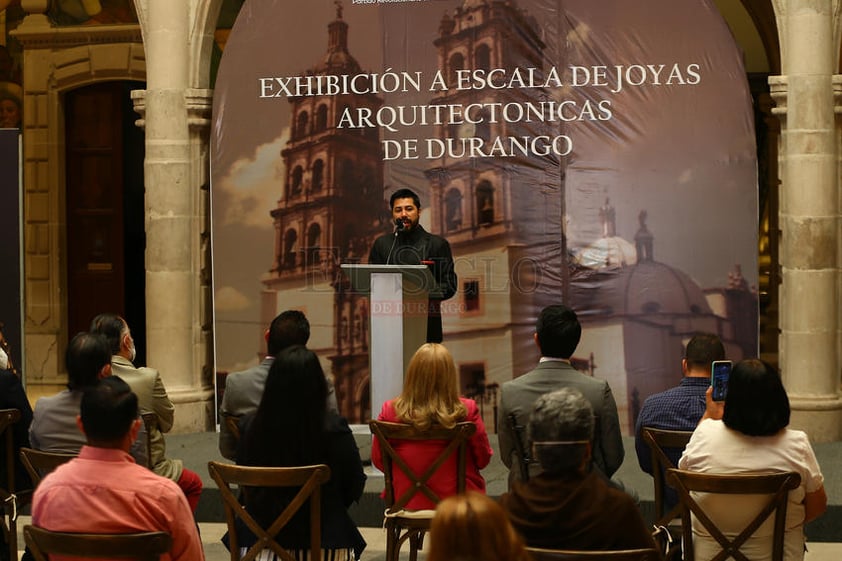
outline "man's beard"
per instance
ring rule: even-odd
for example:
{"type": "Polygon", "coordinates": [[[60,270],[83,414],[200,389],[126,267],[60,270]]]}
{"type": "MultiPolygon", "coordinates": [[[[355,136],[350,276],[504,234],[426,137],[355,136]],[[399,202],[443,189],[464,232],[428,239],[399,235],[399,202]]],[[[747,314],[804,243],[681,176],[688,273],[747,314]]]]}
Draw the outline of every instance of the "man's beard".
{"type": "Polygon", "coordinates": [[[136,357],[136,349],[134,344],[133,342],[130,348],[129,346],[129,354],[130,354],[129,358],[130,362],[134,361],[136,357]]]}

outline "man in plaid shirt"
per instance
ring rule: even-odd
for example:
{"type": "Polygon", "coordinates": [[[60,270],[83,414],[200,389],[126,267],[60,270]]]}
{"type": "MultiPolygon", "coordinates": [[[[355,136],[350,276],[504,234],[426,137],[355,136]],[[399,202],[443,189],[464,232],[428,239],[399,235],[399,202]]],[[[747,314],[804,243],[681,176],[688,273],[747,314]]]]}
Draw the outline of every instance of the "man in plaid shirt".
{"type": "MultiPolygon", "coordinates": [[[[642,427],[649,427],[670,430],[693,431],[705,411],[705,392],[710,385],[712,361],[725,360],[725,349],[719,337],[713,334],[697,334],[687,344],[682,365],[683,378],[678,386],[648,397],[645,401],[636,422],[635,431],[635,446],[639,464],[644,472],[651,474],[653,469],[649,447],[642,437],[642,427]]],[[[676,466],[683,450],[678,449],[668,449],[664,451],[676,466]]],[[[666,492],[671,493],[674,501],[674,492],[668,488],[666,492]]],[[[671,502],[668,496],[667,503],[671,502]]]]}

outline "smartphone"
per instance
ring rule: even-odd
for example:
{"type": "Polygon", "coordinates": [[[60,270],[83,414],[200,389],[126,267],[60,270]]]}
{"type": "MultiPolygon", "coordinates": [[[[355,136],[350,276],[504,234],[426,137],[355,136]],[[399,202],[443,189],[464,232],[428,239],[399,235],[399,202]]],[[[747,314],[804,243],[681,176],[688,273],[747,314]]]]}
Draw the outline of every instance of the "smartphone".
{"type": "Polygon", "coordinates": [[[713,361],[711,368],[712,399],[715,401],[724,401],[727,394],[728,382],[732,367],[732,361],[722,360],[724,361],[713,361]]]}

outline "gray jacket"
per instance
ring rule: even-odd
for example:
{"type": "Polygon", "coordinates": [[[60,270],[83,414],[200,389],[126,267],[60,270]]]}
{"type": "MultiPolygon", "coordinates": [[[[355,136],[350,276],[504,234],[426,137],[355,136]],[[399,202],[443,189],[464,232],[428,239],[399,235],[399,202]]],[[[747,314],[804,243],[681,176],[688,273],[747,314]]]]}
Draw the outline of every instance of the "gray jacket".
{"type": "MultiPolygon", "coordinates": [[[[546,361],[538,364],[535,369],[502,385],[500,413],[498,417],[498,434],[501,458],[510,471],[510,482],[519,478],[520,468],[515,455],[515,440],[507,418],[512,411],[516,414],[518,425],[526,427],[535,400],[542,395],[567,386],[580,390],[593,407],[595,418],[595,432],[593,446],[593,464],[609,479],[623,463],[624,451],[616,403],[607,381],[587,376],[577,371],[569,363],[557,361],[546,361]]],[[[524,429],[523,439],[524,445],[528,445],[524,429]]]]}

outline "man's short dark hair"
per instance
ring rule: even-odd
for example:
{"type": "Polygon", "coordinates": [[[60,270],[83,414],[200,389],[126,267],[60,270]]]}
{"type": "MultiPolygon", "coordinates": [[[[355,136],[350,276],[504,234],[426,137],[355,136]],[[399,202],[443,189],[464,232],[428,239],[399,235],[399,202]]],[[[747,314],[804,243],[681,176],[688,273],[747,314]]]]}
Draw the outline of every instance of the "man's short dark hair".
{"type": "Polygon", "coordinates": [[[65,361],[68,374],[68,382],[67,387],[72,390],[80,390],[95,385],[104,366],[111,363],[111,353],[106,340],[104,336],[94,333],[80,332],[71,339],[65,354],[65,361]]]}
{"type": "Polygon", "coordinates": [[[269,329],[269,334],[267,344],[267,351],[270,356],[274,356],[283,350],[293,345],[301,345],[306,346],[310,336],[310,326],[309,322],[303,313],[297,310],[287,310],[278,315],[272,322],[269,329]]]}
{"type": "Polygon", "coordinates": [[[730,374],[724,408],[723,421],[727,427],[750,436],[771,436],[776,434],[788,425],[790,420],[790,404],[779,373],[768,363],[754,358],[737,363],[730,374]]]}
{"type": "Polygon", "coordinates": [[[717,335],[708,333],[700,333],[692,337],[686,346],[685,357],[688,367],[695,368],[701,368],[709,370],[713,361],[721,360],[725,360],[725,350],[723,344],[717,335]]]}
{"type": "Polygon", "coordinates": [[[394,204],[397,199],[408,198],[412,198],[416,208],[420,209],[421,207],[419,196],[413,191],[407,188],[401,188],[396,191],[391,195],[390,200],[390,209],[394,209],[394,204]]]}
{"type": "Polygon", "coordinates": [[[118,315],[111,313],[103,313],[96,316],[92,321],[89,330],[93,333],[101,334],[105,337],[111,350],[112,355],[120,354],[121,346],[121,342],[124,331],[126,328],[126,322],[118,315]]]}
{"type": "Polygon", "coordinates": [[[127,383],[118,376],[110,376],[101,380],[95,385],[86,389],[81,400],[80,415],[87,440],[92,443],[111,443],[119,441],[128,433],[132,424],[138,417],[138,398],[127,383]]]}
{"type": "Polygon", "coordinates": [[[575,312],[566,306],[558,304],[545,307],[539,314],[536,324],[536,331],[542,356],[567,359],[571,357],[579,343],[582,329],[575,312]]]}

